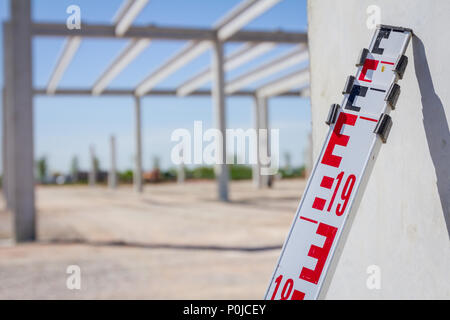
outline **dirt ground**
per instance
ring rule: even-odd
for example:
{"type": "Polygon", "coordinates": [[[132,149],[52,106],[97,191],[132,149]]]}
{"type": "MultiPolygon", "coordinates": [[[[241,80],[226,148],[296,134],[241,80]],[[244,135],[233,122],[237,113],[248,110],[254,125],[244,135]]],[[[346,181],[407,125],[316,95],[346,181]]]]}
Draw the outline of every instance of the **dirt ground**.
{"type": "MultiPolygon", "coordinates": [[[[136,194],[130,186],[124,186],[112,191],[100,186],[94,188],[74,186],[60,187],[38,187],[36,193],[38,213],[38,243],[14,245],[11,240],[11,218],[5,209],[0,211],[0,299],[262,299],[305,185],[304,179],[277,181],[273,189],[255,190],[250,182],[233,182],[230,187],[231,201],[227,203],[216,202],[216,187],[214,182],[189,182],[183,185],[170,184],[148,185],[142,195],[136,194]],[[69,276],[65,271],[70,264],[81,267],[81,290],[69,290],[65,283],[69,276]]],[[[0,207],[5,207],[2,201],[0,207]]]]}

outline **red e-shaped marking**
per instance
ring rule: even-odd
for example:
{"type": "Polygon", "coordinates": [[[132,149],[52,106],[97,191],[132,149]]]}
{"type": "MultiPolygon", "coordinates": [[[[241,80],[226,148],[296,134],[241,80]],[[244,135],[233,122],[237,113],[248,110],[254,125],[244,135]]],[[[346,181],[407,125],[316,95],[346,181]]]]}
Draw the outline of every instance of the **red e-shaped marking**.
{"type": "Polygon", "coordinates": [[[326,237],[323,248],[313,245],[311,245],[308,256],[318,259],[314,270],[304,267],[302,269],[299,278],[315,284],[317,284],[319,280],[324,266],[336,234],[338,228],[322,223],[320,223],[316,232],[318,234],[326,237]]]}
{"type": "Polygon", "coordinates": [[[358,80],[368,82],[372,82],[372,80],[368,79],[365,78],[366,74],[368,70],[376,70],[379,62],[378,60],[368,59],[366,59],[362,69],[359,77],[358,80]]]}
{"type": "Polygon", "coordinates": [[[343,112],[341,112],[336,123],[329,141],[323,156],[321,163],[327,165],[332,166],[338,168],[342,159],[342,157],[334,155],[333,152],[335,146],[338,145],[346,147],[348,143],[350,136],[341,134],[341,131],[344,124],[354,126],[355,122],[356,122],[357,116],[352,114],[348,114],[343,112]]]}
{"type": "Polygon", "coordinates": [[[306,294],[298,290],[294,290],[293,294],[292,295],[291,300],[304,300],[305,295],[306,294]]]}

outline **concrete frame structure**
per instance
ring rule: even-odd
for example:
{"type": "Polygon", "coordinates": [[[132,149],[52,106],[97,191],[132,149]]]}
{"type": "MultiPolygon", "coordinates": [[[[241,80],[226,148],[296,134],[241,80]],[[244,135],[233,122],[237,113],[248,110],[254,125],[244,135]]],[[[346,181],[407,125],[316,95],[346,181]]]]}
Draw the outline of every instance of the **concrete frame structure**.
{"type": "MultiPolygon", "coordinates": [[[[69,30],[65,24],[45,23],[32,23],[30,14],[31,8],[30,0],[13,0],[11,4],[11,21],[4,23],[5,76],[4,101],[4,139],[3,143],[4,163],[4,192],[8,206],[14,213],[16,224],[16,241],[33,241],[35,237],[35,216],[34,197],[32,101],[34,95],[102,95],[133,96],[135,101],[136,155],[134,180],[135,190],[142,193],[142,149],[141,126],[141,100],[143,96],[164,95],[177,96],[177,90],[153,90],[154,85],[189,61],[179,62],[184,55],[179,55],[161,67],[170,67],[151,84],[135,90],[108,90],[105,86],[134,58],[122,53],[98,80],[104,79],[106,84],[98,86],[97,90],[89,89],[58,89],[58,84],[83,38],[102,38],[129,39],[134,43],[142,41],[142,45],[133,55],[137,56],[151,41],[160,39],[177,41],[181,40],[190,41],[185,53],[194,58],[212,47],[213,52],[212,67],[213,90],[209,91],[200,90],[189,92],[189,96],[212,96],[213,100],[215,124],[225,138],[226,122],[225,118],[226,104],[226,96],[246,96],[255,97],[257,91],[236,91],[226,95],[224,71],[226,62],[223,55],[223,45],[230,42],[273,45],[278,44],[307,44],[307,35],[303,33],[276,31],[239,31],[242,27],[281,0],[245,0],[217,23],[213,29],[147,26],[143,27],[131,26],[132,21],[125,21],[119,31],[120,17],[128,16],[133,20],[144,6],[140,0],[126,0],[126,5],[122,6],[120,14],[114,21],[115,25],[83,25],[81,29],[69,30]],[[62,37],[68,37],[66,45],[53,73],[47,88],[32,88],[32,62],[31,41],[33,37],[62,37]],[[127,60],[124,65],[118,66],[121,58],[127,60]],[[127,14],[126,10],[134,10],[127,14]]],[[[228,201],[228,185],[229,175],[226,163],[226,142],[224,141],[222,152],[223,163],[216,166],[219,200],[228,201]]],[[[260,110],[263,110],[263,126],[267,127],[267,96],[263,99],[255,98],[255,119],[260,117],[260,110]]],[[[291,91],[299,86],[290,84],[276,95],[301,96],[302,91],[291,91]]]]}

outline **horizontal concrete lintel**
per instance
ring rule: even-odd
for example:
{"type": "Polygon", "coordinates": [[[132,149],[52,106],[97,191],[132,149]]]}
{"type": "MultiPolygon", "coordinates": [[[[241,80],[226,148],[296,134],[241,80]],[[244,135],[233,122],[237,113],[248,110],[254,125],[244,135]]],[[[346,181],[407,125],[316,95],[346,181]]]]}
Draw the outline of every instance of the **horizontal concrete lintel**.
{"type": "MultiPolygon", "coordinates": [[[[148,26],[134,26],[129,29],[125,35],[119,37],[115,33],[115,27],[110,25],[95,25],[83,24],[79,30],[69,30],[64,24],[50,23],[33,23],[32,30],[34,36],[64,37],[75,36],[101,38],[136,38],[134,39],[144,38],[166,40],[203,40],[212,41],[216,39],[217,35],[217,31],[213,29],[198,28],[162,27],[152,25],[148,26]]],[[[225,42],[264,42],[287,43],[307,43],[307,34],[304,32],[264,31],[239,31],[225,42]]]]}
{"type": "MultiPolygon", "coordinates": [[[[48,94],[45,88],[38,89],[34,89],[32,93],[36,96],[94,96],[91,89],[59,89],[53,94],[48,94]]],[[[124,89],[115,89],[110,90],[106,90],[99,96],[135,96],[134,90],[124,89]]],[[[176,90],[152,90],[145,95],[148,96],[170,96],[177,97],[176,90]]],[[[255,96],[255,92],[251,91],[239,91],[233,93],[227,96],[255,96]]],[[[192,96],[211,96],[212,92],[208,90],[201,90],[190,93],[192,94],[186,97],[192,96]]],[[[301,97],[301,92],[299,91],[290,91],[279,96],[283,96],[294,97],[294,96],[301,97]]]]}

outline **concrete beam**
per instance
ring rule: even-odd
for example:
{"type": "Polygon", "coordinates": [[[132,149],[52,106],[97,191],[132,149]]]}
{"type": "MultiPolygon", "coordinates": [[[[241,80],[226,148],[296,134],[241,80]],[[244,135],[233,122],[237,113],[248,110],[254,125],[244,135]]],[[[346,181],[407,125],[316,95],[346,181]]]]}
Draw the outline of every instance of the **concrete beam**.
{"type": "Polygon", "coordinates": [[[150,40],[146,39],[142,39],[140,40],[131,40],[125,49],[119,54],[98,79],[95,83],[92,90],[93,95],[100,95],[106,88],[127,66],[138,56],[150,45],[150,40]]]}
{"type": "MultiPolygon", "coordinates": [[[[276,44],[274,43],[246,43],[238,49],[225,58],[224,67],[224,71],[230,71],[273,49],[276,44]]],[[[197,74],[186,81],[178,87],[177,92],[178,96],[184,96],[188,95],[196,90],[203,85],[211,80],[211,68],[209,67],[203,71],[197,74]]]]}
{"type": "Polygon", "coordinates": [[[139,14],[144,9],[147,4],[149,0],[125,0],[123,4],[117,13],[114,19],[114,22],[116,26],[115,33],[119,36],[123,36],[127,31],[132,24],[135,19],[139,14]]]}
{"type": "MultiPolygon", "coordinates": [[[[79,36],[87,38],[101,38],[134,39],[175,40],[185,41],[192,40],[203,41],[201,40],[215,41],[217,37],[217,31],[213,29],[200,28],[160,27],[152,25],[146,26],[133,26],[121,37],[117,36],[115,32],[115,26],[107,25],[90,25],[84,23],[82,29],[78,30],[68,30],[65,24],[47,23],[34,23],[32,26],[33,35],[37,36],[54,37],[62,37],[79,36]]],[[[225,41],[228,42],[268,42],[297,44],[307,42],[307,34],[303,32],[265,31],[239,31],[225,41]]]]}
{"type": "Polygon", "coordinates": [[[277,96],[291,90],[300,88],[300,91],[306,91],[309,87],[309,81],[310,77],[309,74],[309,70],[305,68],[305,69],[291,73],[280,78],[278,78],[272,81],[257,89],[257,95],[267,97],[277,96]]]}
{"type": "Polygon", "coordinates": [[[138,85],[136,88],[135,93],[138,96],[142,96],[151,91],[157,84],[161,82],[175,72],[199,56],[206,52],[210,47],[210,41],[204,41],[200,42],[194,41],[195,42],[190,42],[185,45],[184,48],[177,52],[142,81],[138,85]]]}
{"type": "Polygon", "coordinates": [[[268,10],[276,4],[282,0],[246,0],[241,2],[224,16],[219,22],[215,24],[215,29],[218,30],[218,40],[223,42],[224,41],[232,36],[253,20],[268,10]]]}
{"type": "Polygon", "coordinates": [[[308,54],[307,47],[303,45],[298,45],[290,51],[279,56],[254,68],[246,73],[239,76],[232,80],[226,85],[225,92],[229,94],[239,90],[253,83],[273,75],[281,71],[303,63],[307,61],[309,56],[308,54]]]}
{"type": "Polygon", "coordinates": [[[62,52],[54,69],[48,83],[47,88],[47,92],[52,95],[56,90],[66,70],[70,64],[78,49],[81,43],[81,37],[77,36],[73,37],[68,37],[64,46],[62,52]]]}
{"type": "MultiPolygon", "coordinates": [[[[68,89],[59,89],[54,92],[51,96],[93,96],[92,89],[84,89],[70,88],[68,89]]],[[[111,90],[106,90],[101,93],[101,96],[134,96],[134,90],[122,89],[113,89],[111,90]]],[[[144,96],[177,96],[177,90],[169,90],[159,89],[157,90],[153,90],[145,94],[144,96]]],[[[242,96],[251,97],[255,95],[255,92],[251,91],[238,91],[231,94],[227,94],[227,96],[242,96]]],[[[197,91],[190,93],[189,96],[212,96],[212,92],[208,90],[197,90],[197,91]]],[[[286,92],[278,96],[291,97],[299,97],[302,93],[299,91],[289,91],[291,92],[286,92]]],[[[33,91],[33,95],[44,96],[48,95],[46,89],[38,88],[33,91]]]]}
{"type": "Polygon", "coordinates": [[[217,150],[219,157],[222,161],[222,163],[216,165],[215,170],[218,187],[218,196],[221,201],[228,201],[228,191],[229,171],[226,162],[226,107],[224,87],[225,87],[224,64],[223,44],[218,41],[214,41],[213,46],[212,62],[213,82],[213,97],[214,111],[213,109],[215,127],[219,130],[223,138],[223,142],[220,150],[217,150]]]}

